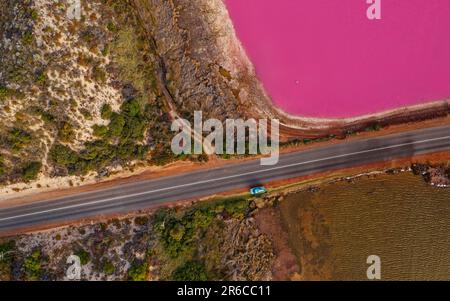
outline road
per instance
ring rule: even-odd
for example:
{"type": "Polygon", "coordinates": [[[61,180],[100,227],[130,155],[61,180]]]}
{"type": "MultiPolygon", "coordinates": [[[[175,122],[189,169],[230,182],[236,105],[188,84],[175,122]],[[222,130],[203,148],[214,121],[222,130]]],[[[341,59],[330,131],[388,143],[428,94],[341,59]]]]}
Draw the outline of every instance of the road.
{"type": "Polygon", "coordinates": [[[197,171],[185,174],[127,184],[112,188],[23,205],[0,210],[0,232],[70,221],[106,214],[126,213],[141,209],[149,208],[155,205],[176,201],[203,197],[219,193],[263,184],[268,182],[293,178],[301,176],[367,164],[434,152],[450,150],[450,125],[419,130],[364,140],[348,141],[324,147],[281,155],[279,163],[274,166],[261,166],[259,160],[247,161],[218,168],[197,171]]]}

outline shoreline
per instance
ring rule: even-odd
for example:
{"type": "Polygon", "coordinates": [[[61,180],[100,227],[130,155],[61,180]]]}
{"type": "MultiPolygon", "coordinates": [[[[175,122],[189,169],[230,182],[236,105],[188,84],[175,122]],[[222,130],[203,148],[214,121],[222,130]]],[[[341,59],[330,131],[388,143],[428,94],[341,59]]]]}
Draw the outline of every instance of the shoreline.
{"type": "Polygon", "coordinates": [[[362,115],[352,117],[340,118],[324,118],[295,115],[284,111],[276,105],[269,95],[263,84],[257,76],[255,68],[239,38],[225,3],[221,0],[211,1],[210,7],[214,7],[216,14],[220,15],[221,25],[215,29],[220,31],[220,39],[216,39],[216,47],[221,49],[223,64],[241,84],[241,89],[240,93],[241,99],[245,98],[254,104],[251,108],[259,113],[247,112],[251,117],[260,116],[279,119],[281,124],[285,127],[287,131],[292,131],[291,136],[309,134],[315,136],[322,136],[330,131],[339,132],[344,132],[350,128],[359,129],[363,128],[367,123],[397,124],[414,120],[424,120],[441,116],[447,115],[450,109],[450,100],[432,100],[407,106],[403,106],[362,115]]]}

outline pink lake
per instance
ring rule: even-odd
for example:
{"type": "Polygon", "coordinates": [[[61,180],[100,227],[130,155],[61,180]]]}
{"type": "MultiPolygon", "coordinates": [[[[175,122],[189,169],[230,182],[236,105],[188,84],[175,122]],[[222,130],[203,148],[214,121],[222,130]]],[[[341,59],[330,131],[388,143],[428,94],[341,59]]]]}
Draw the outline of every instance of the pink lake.
{"type": "Polygon", "coordinates": [[[419,103],[450,98],[450,0],[381,0],[381,20],[369,20],[366,15],[368,5],[365,0],[225,0],[238,35],[255,67],[257,74],[274,103],[286,112],[297,115],[316,117],[352,117],[419,103]]]}

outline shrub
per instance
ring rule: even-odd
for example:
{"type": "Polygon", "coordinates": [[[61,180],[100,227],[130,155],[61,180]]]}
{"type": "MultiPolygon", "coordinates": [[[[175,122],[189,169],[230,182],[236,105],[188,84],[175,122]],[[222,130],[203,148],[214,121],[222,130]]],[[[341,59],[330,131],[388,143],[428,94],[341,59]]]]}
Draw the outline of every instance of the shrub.
{"type": "Polygon", "coordinates": [[[109,261],[105,263],[103,267],[103,270],[106,275],[110,275],[114,274],[115,270],[115,268],[113,264],[109,261]]]}
{"type": "Polygon", "coordinates": [[[36,9],[32,9],[31,12],[31,16],[32,20],[36,21],[39,17],[39,14],[37,10],[36,9]]]}
{"type": "Polygon", "coordinates": [[[22,41],[24,44],[28,44],[28,45],[32,43],[34,40],[33,33],[29,31],[28,31],[23,34],[22,41]]]}
{"type": "Polygon", "coordinates": [[[101,117],[106,120],[109,120],[111,117],[113,112],[111,106],[109,104],[105,103],[102,107],[101,110],[101,117]]]}
{"type": "Polygon", "coordinates": [[[86,251],[84,249],[80,249],[80,250],[74,254],[80,258],[80,263],[83,265],[85,265],[89,263],[90,259],[90,254],[86,251]]]}
{"type": "Polygon", "coordinates": [[[24,259],[24,268],[27,275],[30,280],[35,280],[39,279],[41,272],[41,261],[40,263],[41,254],[40,250],[34,250],[31,255],[24,259]]]}
{"type": "Polygon", "coordinates": [[[197,261],[188,261],[182,265],[177,268],[172,274],[172,280],[177,281],[207,281],[208,279],[206,270],[205,265],[197,261]]]}
{"type": "Polygon", "coordinates": [[[15,91],[2,86],[0,86],[0,100],[4,99],[5,98],[13,96],[19,93],[15,91]]]}
{"type": "Polygon", "coordinates": [[[112,32],[114,33],[117,32],[118,29],[117,28],[116,24],[114,22],[110,21],[107,25],[107,29],[112,32]]]}
{"type": "Polygon", "coordinates": [[[74,151],[68,147],[60,144],[54,144],[49,153],[49,156],[51,160],[55,163],[59,165],[66,166],[70,164],[75,164],[79,159],[78,154],[74,151]]]}
{"type": "Polygon", "coordinates": [[[108,127],[101,125],[95,125],[91,128],[93,128],[93,135],[99,137],[103,138],[107,136],[108,132],[108,127]]]}
{"type": "Polygon", "coordinates": [[[32,138],[30,134],[27,132],[21,129],[17,128],[13,128],[9,133],[8,138],[11,149],[15,152],[17,152],[24,148],[25,146],[29,144],[32,138]]]}
{"type": "Polygon", "coordinates": [[[11,275],[12,253],[14,251],[15,247],[15,241],[13,240],[9,240],[9,241],[1,243],[0,244],[0,254],[3,254],[0,258],[0,280],[10,280],[11,275]]]}
{"type": "Polygon", "coordinates": [[[121,115],[117,113],[113,112],[111,116],[111,121],[109,125],[109,136],[112,137],[120,137],[121,134],[124,126],[125,126],[125,118],[121,115]]]}
{"type": "Polygon", "coordinates": [[[58,132],[58,138],[63,142],[72,142],[75,137],[75,132],[71,124],[67,122],[62,122],[58,132]]]}
{"type": "Polygon", "coordinates": [[[30,110],[35,114],[40,115],[41,119],[47,124],[52,124],[56,121],[56,117],[52,115],[52,114],[37,107],[34,107],[30,110]]]}
{"type": "Polygon", "coordinates": [[[139,115],[141,115],[141,107],[138,101],[134,99],[131,100],[126,102],[122,104],[121,109],[123,113],[130,117],[135,117],[139,115]]]}
{"type": "Polygon", "coordinates": [[[44,85],[46,82],[46,78],[47,80],[45,73],[40,73],[36,78],[36,80],[35,80],[38,85],[44,85]]]}
{"type": "Polygon", "coordinates": [[[35,162],[30,162],[22,171],[22,178],[27,181],[34,180],[36,179],[42,167],[42,163],[37,161],[33,161],[35,162]]]}
{"type": "Polygon", "coordinates": [[[382,126],[379,124],[373,124],[371,125],[367,127],[366,127],[365,131],[378,131],[382,129],[382,126]]]}
{"type": "Polygon", "coordinates": [[[131,280],[134,281],[146,281],[148,277],[148,263],[144,263],[140,264],[134,263],[130,268],[128,271],[128,275],[131,280]]]}

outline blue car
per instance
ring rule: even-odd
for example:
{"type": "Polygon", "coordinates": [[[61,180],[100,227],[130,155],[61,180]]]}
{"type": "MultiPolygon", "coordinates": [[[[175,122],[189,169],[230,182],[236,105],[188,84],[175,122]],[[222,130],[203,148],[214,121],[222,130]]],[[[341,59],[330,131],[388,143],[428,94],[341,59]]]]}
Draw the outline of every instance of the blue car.
{"type": "Polygon", "coordinates": [[[265,187],[261,186],[259,187],[255,187],[250,189],[251,196],[252,195],[258,195],[267,193],[267,191],[265,187]]]}

